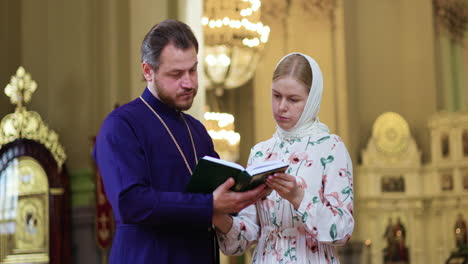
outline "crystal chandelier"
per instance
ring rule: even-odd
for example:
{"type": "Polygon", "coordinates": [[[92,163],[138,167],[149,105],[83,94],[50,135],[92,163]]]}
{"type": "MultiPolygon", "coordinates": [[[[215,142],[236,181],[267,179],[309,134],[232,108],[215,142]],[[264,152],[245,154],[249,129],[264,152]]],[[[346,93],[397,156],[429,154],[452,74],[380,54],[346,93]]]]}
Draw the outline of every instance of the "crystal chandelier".
{"type": "Polygon", "coordinates": [[[205,0],[204,11],[204,17],[202,18],[205,40],[204,57],[204,71],[207,78],[207,89],[215,89],[221,92],[225,89],[229,89],[238,87],[246,83],[252,76],[254,72],[262,50],[269,37],[270,28],[262,24],[260,20],[260,10],[261,4],[260,0],[205,0]]]}
{"type": "Polygon", "coordinates": [[[231,114],[223,113],[209,112],[204,113],[205,125],[211,138],[213,139],[215,149],[218,153],[222,159],[227,160],[234,162],[238,161],[239,155],[239,144],[240,138],[240,134],[234,131],[234,118],[231,114]]]}

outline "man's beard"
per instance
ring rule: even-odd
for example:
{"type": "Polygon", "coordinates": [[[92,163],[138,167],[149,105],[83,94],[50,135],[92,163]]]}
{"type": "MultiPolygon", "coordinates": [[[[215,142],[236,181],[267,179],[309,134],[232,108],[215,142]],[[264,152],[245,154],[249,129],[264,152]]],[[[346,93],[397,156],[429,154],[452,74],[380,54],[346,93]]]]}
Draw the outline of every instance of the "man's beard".
{"type": "Polygon", "coordinates": [[[170,107],[179,111],[185,111],[191,108],[192,105],[197,92],[197,89],[193,89],[193,96],[191,101],[186,102],[182,104],[176,102],[176,97],[172,97],[164,91],[166,91],[166,90],[162,88],[162,86],[157,82],[155,82],[156,90],[157,94],[159,98],[162,102],[170,107]]]}

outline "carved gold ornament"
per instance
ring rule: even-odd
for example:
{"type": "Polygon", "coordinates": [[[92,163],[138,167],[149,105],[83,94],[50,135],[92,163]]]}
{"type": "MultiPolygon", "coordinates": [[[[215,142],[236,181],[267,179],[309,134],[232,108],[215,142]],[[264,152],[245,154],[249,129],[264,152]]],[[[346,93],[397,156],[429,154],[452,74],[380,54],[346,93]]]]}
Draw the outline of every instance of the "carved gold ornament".
{"type": "Polygon", "coordinates": [[[0,235],[0,254],[0,263],[49,263],[49,242],[48,238],[49,230],[49,213],[48,192],[49,186],[46,173],[40,164],[35,159],[23,156],[12,161],[5,170],[2,171],[0,176],[3,180],[0,184],[0,189],[8,186],[6,193],[0,193],[0,200],[6,202],[6,207],[0,208],[0,225],[11,227],[6,229],[0,235]]]}
{"type": "Polygon", "coordinates": [[[399,114],[392,112],[386,112],[378,117],[374,124],[373,129],[372,136],[375,141],[375,145],[378,151],[384,154],[393,155],[399,154],[407,150],[411,138],[408,123],[399,114]]]}
{"type": "Polygon", "coordinates": [[[452,40],[462,43],[464,38],[464,35],[467,29],[468,21],[468,0],[433,0],[434,11],[435,21],[437,26],[439,30],[443,30],[449,33],[452,40]]]}
{"type": "MultiPolygon", "coordinates": [[[[262,19],[269,23],[279,20],[283,22],[287,19],[290,14],[290,9],[292,5],[293,0],[270,0],[262,2],[262,19]]],[[[316,17],[332,17],[337,6],[337,0],[296,0],[295,3],[305,10],[306,13],[312,15],[316,17]]]]}
{"type": "Polygon", "coordinates": [[[58,165],[60,170],[66,159],[66,155],[63,147],[59,142],[58,134],[47,126],[37,112],[31,111],[27,111],[25,104],[31,100],[32,94],[37,90],[37,84],[25,70],[20,66],[17,71],[15,76],[12,76],[10,82],[5,88],[5,94],[9,97],[12,104],[16,105],[15,112],[7,115],[3,118],[0,124],[0,147],[21,138],[33,140],[41,143],[51,152],[58,165]]]}

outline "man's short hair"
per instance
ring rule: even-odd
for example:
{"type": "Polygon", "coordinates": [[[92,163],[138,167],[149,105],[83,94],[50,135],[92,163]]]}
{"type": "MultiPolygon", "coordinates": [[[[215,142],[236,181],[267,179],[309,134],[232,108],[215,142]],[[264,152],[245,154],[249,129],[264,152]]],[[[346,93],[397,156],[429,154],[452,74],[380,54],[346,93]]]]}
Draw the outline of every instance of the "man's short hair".
{"type": "Polygon", "coordinates": [[[160,65],[160,58],[162,51],[168,44],[172,44],[178,48],[184,50],[195,47],[197,54],[198,52],[198,42],[190,27],[186,24],[180,21],[169,19],[154,25],[144,38],[141,48],[141,61],[149,64],[155,72],[157,71],[160,65]]]}

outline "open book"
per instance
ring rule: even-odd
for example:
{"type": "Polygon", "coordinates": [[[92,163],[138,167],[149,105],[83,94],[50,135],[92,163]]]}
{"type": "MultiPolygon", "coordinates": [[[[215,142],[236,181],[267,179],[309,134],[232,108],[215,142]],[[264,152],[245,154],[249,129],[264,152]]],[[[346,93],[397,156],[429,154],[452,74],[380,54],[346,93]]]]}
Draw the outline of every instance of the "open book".
{"type": "Polygon", "coordinates": [[[265,182],[268,175],[270,175],[276,172],[285,172],[288,166],[288,165],[281,161],[269,161],[263,162],[250,166],[246,169],[237,163],[206,156],[200,159],[194,171],[186,190],[187,192],[198,193],[211,193],[220,185],[226,181],[230,177],[234,178],[235,184],[230,190],[242,192],[252,189],[265,182]]]}

